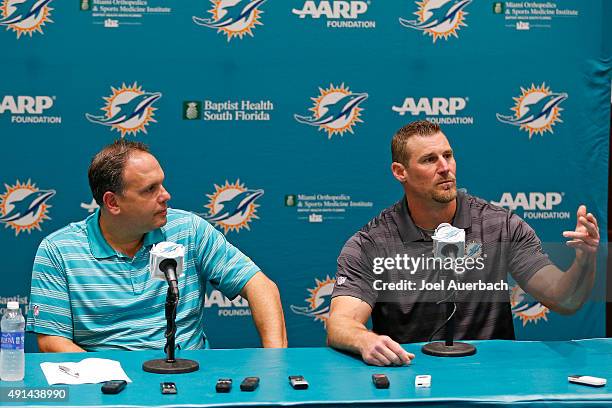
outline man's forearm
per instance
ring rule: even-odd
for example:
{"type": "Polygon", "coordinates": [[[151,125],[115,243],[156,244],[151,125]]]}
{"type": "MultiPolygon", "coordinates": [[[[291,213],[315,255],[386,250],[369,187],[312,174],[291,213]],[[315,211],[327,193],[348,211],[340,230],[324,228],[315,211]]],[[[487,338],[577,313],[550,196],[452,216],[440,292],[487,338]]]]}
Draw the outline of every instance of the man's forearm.
{"type": "Polygon", "coordinates": [[[328,330],[327,344],[332,347],[339,349],[348,351],[357,354],[361,354],[361,347],[365,337],[374,334],[369,331],[365,325],[354,319],[348,316],[334,314],[327,320],[327,332],[328,330]]]}
{"type": "Polygon", "coordinates": [[[248,300],[254,322],[260,336],[263,347],[270,348],[282,348],[287,347],[287,338],[283,311],[279,292],[277,286],[263,274],[259,274],[254,276],[247,286],[246,290],[242,295],[248,300]]]}
{"type": "Polygon", "coordinates": [[[87,352],[69,339],[59,336],[54,336],[38,334],[37,338],[39,350],[42,352],[87,352]]]}
{"type": "Polygon", "coordinates": [[[596,269],[596,254],[586,254],[582,259],[576,258],[568,270],[564,273],[562,278],[558,282],[557,293],[562,294],[559,304],[562,308],[574,311],[581,307],[589,296],[594,284],[596,269]]]}

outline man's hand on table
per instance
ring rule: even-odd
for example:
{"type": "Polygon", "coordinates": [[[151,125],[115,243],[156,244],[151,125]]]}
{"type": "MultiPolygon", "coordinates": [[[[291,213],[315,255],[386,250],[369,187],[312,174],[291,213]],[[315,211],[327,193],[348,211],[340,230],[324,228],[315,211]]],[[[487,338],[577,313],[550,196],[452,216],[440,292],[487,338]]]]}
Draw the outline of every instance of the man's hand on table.
{"type": "Polygon", "coordinates": [[[365,363],[377,366],[387,366],[394,365],[398,366],[411,364],[411,360],[415,358],[414,354],[406,352],[401,345],[393,340],[389,336],[378,335],[372,332],[367,332],[364,336],[362,344],[360,348],[362,358],[365,363]]]}

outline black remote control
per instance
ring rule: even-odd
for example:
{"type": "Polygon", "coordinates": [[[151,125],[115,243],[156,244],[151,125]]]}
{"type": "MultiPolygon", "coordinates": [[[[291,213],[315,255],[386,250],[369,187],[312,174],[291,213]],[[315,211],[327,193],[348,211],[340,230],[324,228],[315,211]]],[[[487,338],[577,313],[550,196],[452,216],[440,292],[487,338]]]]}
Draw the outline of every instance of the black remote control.
{"type": "Polygon", "coordinates": [[[259,377],[247,377],[241,382],[240,387],[241,391],[254,391],[258,386],[260,381],[259,377]]]}

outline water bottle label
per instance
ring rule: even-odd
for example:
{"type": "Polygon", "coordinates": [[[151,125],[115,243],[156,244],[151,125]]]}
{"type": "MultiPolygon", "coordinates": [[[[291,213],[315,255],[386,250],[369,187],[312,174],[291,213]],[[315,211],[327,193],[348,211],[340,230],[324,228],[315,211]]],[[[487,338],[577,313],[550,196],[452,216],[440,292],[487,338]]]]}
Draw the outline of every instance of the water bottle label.
{"type": "Polygon", "coordinates": [[[23,350],[25,341],[24,340],[24,332],[4,332],[1,336],[1,350],[23,350]]]}

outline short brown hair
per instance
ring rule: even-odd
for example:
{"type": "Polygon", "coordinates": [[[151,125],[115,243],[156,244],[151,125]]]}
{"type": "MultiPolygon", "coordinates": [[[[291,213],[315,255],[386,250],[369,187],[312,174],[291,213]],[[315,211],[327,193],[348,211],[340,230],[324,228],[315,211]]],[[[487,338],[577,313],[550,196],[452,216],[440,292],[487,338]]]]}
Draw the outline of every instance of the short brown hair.
{"type": "Polygon", "coordinates": [[[122,194],[124,190],[123,172],[127,161],[131,153],[135,151],[139,151],[149,153],[148,146],[140,142],[128,141],[120,139],[106,146],[93,157],[88,172],[88,176],[90,188],[93,196],[98,205],[103,206],[103,196],[105,192],[110,191],[118,194],[122,194]]]}
{"type": "Polygon", "coordinates": [[[397,131],[393,137],[391,144],[392,161],[407,165],[409,159],[409,155],[406,146],[406,141],[411,137],[416,135],[423,136],[429,136],[441,132],[439,125],[425,120],[419,120],[410,123],[404,126],[397,131]]]}

